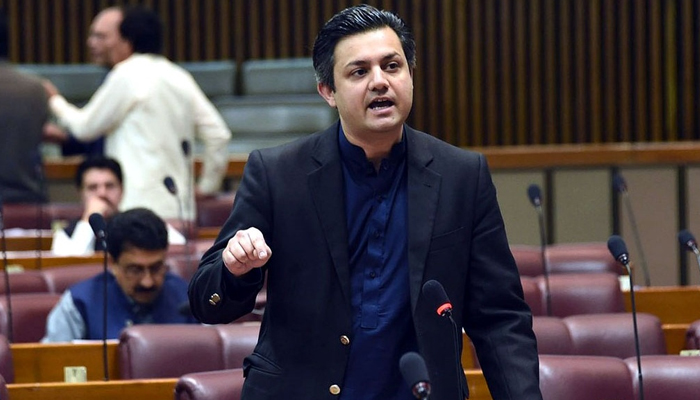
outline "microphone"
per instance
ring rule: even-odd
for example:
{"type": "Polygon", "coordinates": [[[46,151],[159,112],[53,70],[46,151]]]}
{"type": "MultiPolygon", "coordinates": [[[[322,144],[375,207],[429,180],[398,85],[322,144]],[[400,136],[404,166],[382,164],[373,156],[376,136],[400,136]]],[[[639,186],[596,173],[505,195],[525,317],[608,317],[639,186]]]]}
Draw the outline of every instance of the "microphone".
{"type": "Polygon", "coordinates": [[[13,318],[12,313],[11,292],[7,253],[7,245],[4,226],[3,207],[2,195],[0,193],[0,236],[2,243],[3,264],[4,268],[5,287],[5,291],[7,306],[8,336],[7,338],[9,343],[13,343],[13,318]]]}
{"type": "Polygon", "coordinates": [[[435,280],[430,280],[425,282],[422,288],[422,293],[425,297],[429,305],[436,311],[439,316],[448,318],[452,326],[454,351],[455,356],[457,377],[460,377],[461,387],[466,389],[468,393],[462,393],[459,398],[461,400],[469,397],[466,381],[460,358],[461,329],[457,325],[452,317],[452,305],[442,284],[435,280]]]}
{"type": "Polygon", "coordinates": [[[399,363],[399,367],[403,377],[410,387],[414,396],[418,399],[428,399],[431,391],[431,387],[427,370],[424,360],[418,353],[412,352],[408,352],[401,357],[399,363]]]}
{"type": "Polygon", "coordinates": [[[98,213],[92,213],[88,219],[90,225],[96,237],[101,243],[103,249],[103,335],[102,339],[103,343],[103,358],[104,380],[109,381],[107,345],[107,315],[108,311],[107,302],[108,281],[107,254],[106,231],[106,224],[103,216],[98,213]]]}
{"type": "Polygon", "coordinates": [[[678,234],[678,239],[681,245],[685,247],[687,250],[691,251],[695,254],[697,263],[700,269],[700,251],[697,244],[696,240],[693,234],[688,230],[681,230],[678,234]]]}
{"type": "Polygon", "coordinates": [[[164,184],[167,190],[175,197],[178,202],[179,219],[181,227],[184,231],[185,243],[185,253],[187,257],[187,262],[190,263],[191,262],[190,257],[192,252],[190,246],[189,236],[188,233],[189,229],[189,225],[185,221],[183,209],[183,204],[182,200],[178,195],[178,190],[176,184],[171,176],[166,176],[163,181],[164,184]]]}
{"type": "Polygon", "coordinates": [[[643,379],[641,361],[641,355],[637,323],[636,312],[635,296],[633,278],[629,264],[629,255],[625,243],[621,237],[617,235],[612,235],[608,240],[608,248],[610,252],[617,261],[625,267],[628,273],[630,284],[631,303],[633,320],[634,335],[638,374],[639,390],[639,396],[640,400],[644,400],[643,379]]]}
{"type": "Polygon", "coordinates": [[[532,184],[528,186],[527,193],[530,201],[537,211],[540,237],[540,247],[541,259],[545,284],[545,296],[546,312],[547,316],[551,316],[552,307],[551,306],[551,296],[548,261],[546,255],[546,249],[547,241],[546,236],[544,216],[541,197],[541,188],[536,184],[532,184]]]}
{"type": "Polygon", "coordinates": [[[650,275],[645,255],[641,243],[634,213],[630,201],[626,183],[623,177],[617,172],[613,177],[613,187],[615,191],[621,195],[625,203],[625,207],[632,230],[636,248],[639,252],[641,264],[644,276],[645,286],[650,286],[650,275]]]}
{"type": "Polygon", "coordinates": [[[189,302],[190,301],[184,301],[184,302],[180,304],[177,308],[177,310],[179,314],[187,317],[192,316],[191,309],[189,302]]]}

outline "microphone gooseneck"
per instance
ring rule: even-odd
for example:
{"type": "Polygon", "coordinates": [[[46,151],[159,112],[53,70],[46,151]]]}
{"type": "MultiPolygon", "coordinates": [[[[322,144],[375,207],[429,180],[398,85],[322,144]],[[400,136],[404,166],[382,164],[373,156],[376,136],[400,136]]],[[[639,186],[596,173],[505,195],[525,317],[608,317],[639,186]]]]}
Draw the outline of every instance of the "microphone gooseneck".
{"type": "Polygon", "coordinates": [[[552,312],[551,299],[551,295],[549,273],[549,266],[546,254],[546,248],[547,242],[543,209],[542,206],[541,188],[536,184],[530,184],[527,191],[530,201],[537,211],[538,219],[540,242],[540,255],[545,283],[545,297],[546,315],[550,317],[552,312]]]}
{"type": "Polygon", "coordinates": [[[109,381],[107,343],[107,319],[108,308],[107,304],[108,276],[107,258],[106,225],[104,218],[100,213],[92,213],[88,219],[90,225],[97,239],[101,242],[103,250],[103,332],[102,340],[103,344],[103,358],[104,380],[109,381]]]}
{"type": "Polygon", "coordinates": [[[623,177],[618,173],[613,176],[613,189],[622,196],[625,204],[625,209],[631,226],[636,248],[639,252],[642,269],[644,276],[645,286],[651,286],[650,277],[648,266],[641,242],[635,216],[629,196],[626,183],[623,177]]]}
{"type": "Polygon", "coordinates": [[[189,227],[186,223],[184,216],[183,203],[181,199],[178,195],[178,189],[172,177],[170,176],[166,176],[163,181],[166,188],[175,198],[178,202],[179,220],[181,228],[184,232],[185,242],[185,252],[188,258],[191,254],[188,235],[189,227]]]}
{"type": "Polygon", "coordinates": [[[11,293],[10,280],[8,268],[7,249],[7,245],[4,226],[3,207],[2,197],[0,195],[0,236],[2,243],[3,265],[3,271],[5,282],[5,291],[7,306],[8,336],[7,338],[9,343],[13,343],[13,319],[12,310],[11,293]]]}
{"type": "MultiPolygon", "coordinates": [[[[193,165],[191,155],[191,146],[189,140],[183,140],[181,143],[182,151],[184,156],[185,166],[188,174],[187,179],[187,205],[186,209],[191,213],[195,208],[193,201],[192,191],[194,187],[193,165]]],[[[193,226],[191,226],[191,222],[189,220],[185,221],[187,225],[182,229],[185,229],[185,238],[190,239],[193,232],[193,226]]]]}
{"type": "Polygon", "coordinates": [[[411,389],[414,397],[421,400],[430,398],[431,387],[428,372],[424,360],[420,354],[413,352],[408,352],[401,357],[399,363],[399,367],[403,377],[411,389]]]}
{"type": "Polygon", "coordinates": [[[642,374],[641,355],[639,338],[636,314],[637,314],[635,300],[634,284],[630,266],[629,265],[629,255],[625,243],[621,237],[617,235],[612,235],[608,240],[608,249],[615,259],[626,268],[629,278],[630,292],[633,322],[635,347],[637,363],[639,388],[639,396],[640,400],[644,400],[643,378],[642,374]]]}
{"type": "Polygon", "coordinates": [[[697,242],[693,234],[688,230],[683,230],[678,233],[678,239],[681,245],[687,249],[687,250],[692,251],[695,255],[698,268],[700,268],[700,251],[698,248],[697,242]]]}
{"type": "Polygon", "coordinates": [[[34,163],[36,175],[39,179],[39,187],[41,195],[37,198],[36,207],[36,245],[35,243],[36,261],[37,269],[41,270],[43,262],[42,257],[42,245],[43,237],[42,228],[44,216],[43,203],[42,197],[46,191],[46,184],[41,154],[37,152],[34,157],[34,163]]]}
{"type": "MultiPolygon", "coordinates": [[[[462,377],[459,379],[465,379],[460,357],[461,330],[452,317],[452,305],[442,284],[435,280],[429,280],[422,286],[422,292],[428,302],[428,305],[434,309],[439,316],[448,318],[451,324],[453,335],[453,340],[457,377],[462,377]]],[[[468,397],[468,393],[460,394],[460,399],[468,397]]],[[[463,386],[460,383],[459,387],[463,386]]]]}

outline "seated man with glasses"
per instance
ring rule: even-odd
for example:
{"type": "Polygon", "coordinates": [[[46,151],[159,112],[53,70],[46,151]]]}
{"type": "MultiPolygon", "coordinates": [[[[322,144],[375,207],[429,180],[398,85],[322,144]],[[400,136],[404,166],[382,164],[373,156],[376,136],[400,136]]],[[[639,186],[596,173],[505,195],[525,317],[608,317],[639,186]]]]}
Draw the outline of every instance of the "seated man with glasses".
{"type": "Polygon", "coordinates": [[[68,288],[49,315],[47,322],[47,333],[41,342],[63,342],[83,339],[94,340],[103,338],[103,297],[104,279],[107,278],[107,339],[116,339],[123,328],[135,324],[197,323],[189,313],[182,313],[182,305],[187,303],[187,282],[169,272],[165,261],[168,244],[168,234],[164,221],[151,211],[143,208],[137,208],[115,215],[108,224],[106,233],[109,271],[78,283],[68,288]]]}

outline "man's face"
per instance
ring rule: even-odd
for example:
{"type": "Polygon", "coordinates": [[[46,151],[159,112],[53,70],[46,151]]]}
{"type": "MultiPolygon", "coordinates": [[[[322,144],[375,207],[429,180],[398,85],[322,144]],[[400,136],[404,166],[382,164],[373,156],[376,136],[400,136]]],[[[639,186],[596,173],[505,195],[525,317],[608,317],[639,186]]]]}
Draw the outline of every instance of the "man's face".
{"type": "Polygon", "coordinates": [[[372,134],[385,134],[400,135],[403,124],[411,110],[413,98],[413,84],[412,71],[408,63],[399,39],[395,32],[389,26],[376,30],[369,31],[344,38],[337,43],[334,52],[334,69],[335,91],[324,85],[319,85],[319,92],[331,107],[337,107],[343,127],[347,135],[354,136],[372,134]]]}
{"type": "Polygon", "coordinates": [[[122,198],[123,192],[123,188],[116,175],[110,169],[94,168],[90,168],[83,174],[81,192],[81,198],[83,205],[87,205],[91,198],[96,197],[102,200],[106,205],[106,209],[103,216],[107,217],[116,213],[122,198]]]}
{"type": "Polygon", "coordinates": [[[137,303],[144,304],[149,304],[153,302],[160,293],[165,277],[167,266],[165,263],[166,249],[160,250],[146,250],[133,247],[130,247],[122,252],[118,260],[111,260],[111,270],[123,292],[137,303]]]}
{"type": "Polygon", "coordinates": [[[115,63],[111,58],[113,50],[124,42],[119,32],[119,27],[123,18],[122,10],[116,9],[107,9],[98,14],[93,21],[87,42],[93,63],[109,68],[113,67],[115,63]]]}

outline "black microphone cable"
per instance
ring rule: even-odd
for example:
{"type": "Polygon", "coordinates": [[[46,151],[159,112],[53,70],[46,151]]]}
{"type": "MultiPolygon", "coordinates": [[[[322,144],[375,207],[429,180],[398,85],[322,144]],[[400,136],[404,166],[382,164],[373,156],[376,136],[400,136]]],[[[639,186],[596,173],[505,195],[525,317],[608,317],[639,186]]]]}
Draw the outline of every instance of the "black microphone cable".
{"type": "Polygon", "coordinates": [[[650,277],[648,266],[641,242],[634,212],[633,211],[626,182],[620,173],[613,175],[613,184],[614,190],[622,196],[630,223],[636,247],[639,252],[642,269],[644,276],[645,286],[651,286],[650,277]]]}
{"type": "Polygon", "coordinates": [[[544,217],[542,203],[541,190],[539,186],[535,184],[530,184],[527,191],[529,199],[537,211],[540,237],[540,254],[545,282],[545,296],[546,316],[552,316],[551,295],[549,273],[549,264],[546,255],[546,248],[547,242],[544,217]]]}
{"type": "Polygon", "coordinates": [[[108,278],[107,253],[106,230],[106,224],[103,216],[98,213],[92,213],[88,219],[90,225],[95,235],[97,240],[99,240],[103,249],[103,335],[102,339],[103,345],[103,358],[104,380],[109,382],[107,343],[107,329],[108,297],[107,293],[108,289],[108,278]]]}

